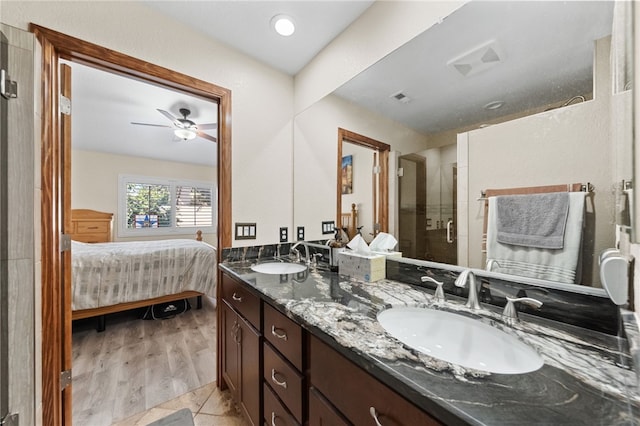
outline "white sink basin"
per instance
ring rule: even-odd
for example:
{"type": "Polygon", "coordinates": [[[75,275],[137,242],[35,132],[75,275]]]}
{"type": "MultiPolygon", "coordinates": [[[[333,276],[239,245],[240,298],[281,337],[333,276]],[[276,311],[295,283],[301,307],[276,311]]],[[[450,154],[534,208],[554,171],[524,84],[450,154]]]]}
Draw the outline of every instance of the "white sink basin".
{"type": "Polygon", "coordinates": [[[393,308],[380,312],[377,317],[380,324],[391,335],[412,348],[439,359],[465,367],[488,372],[506,374],[519,374],[531,372],[540,368],[544,363],[537,352],[516,338],[480,321],[453,313],[431,309],[403,307],[393,308]]]}
{"type": "Polygon", "coordinates": [[[275,262],[269,262],[265,263],[262,263],[251,266],[251,269],[256,272],[268,274],[291,274],[305,271],[307,268],[305,265],[297,263],[275,262]]]}

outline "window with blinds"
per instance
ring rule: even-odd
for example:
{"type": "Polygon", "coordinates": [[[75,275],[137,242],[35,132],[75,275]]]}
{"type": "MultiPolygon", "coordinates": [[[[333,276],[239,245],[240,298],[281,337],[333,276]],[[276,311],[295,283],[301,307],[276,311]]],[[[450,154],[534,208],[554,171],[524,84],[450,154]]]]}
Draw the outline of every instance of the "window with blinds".
{"type": "Polygon", "coordinates": [[[215,232],[216,195],[212,183],[200,182],[181,181],[170,179],[121,175],[119,189],[120,197],[119,234],[124,236],[143,235],[166,235],[174,233],[184,233],[189,228],[200,230],[204,232],[215,232]]]}
{"type": "Polygon", "coordinates": [[[213,211],[212,207],[212,194],[211,187],[207,188],[191,186],[184,186],[180,185],[176,187],[176,227],[205,227],[212,226],[213,211]]]}

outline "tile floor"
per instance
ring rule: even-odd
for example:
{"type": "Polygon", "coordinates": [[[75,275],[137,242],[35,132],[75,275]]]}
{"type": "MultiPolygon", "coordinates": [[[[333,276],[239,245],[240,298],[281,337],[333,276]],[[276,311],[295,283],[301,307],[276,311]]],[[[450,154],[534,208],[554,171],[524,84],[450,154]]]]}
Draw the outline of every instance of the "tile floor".
{"type": "Polygon", "coordinates": [[[195,426],[248,426],[227,391],[221,392],[214,382],[201,387],[155,407],[112,424],[112,426],[144,426],[183,408],[189,408],[193,414],[195,426]]]}

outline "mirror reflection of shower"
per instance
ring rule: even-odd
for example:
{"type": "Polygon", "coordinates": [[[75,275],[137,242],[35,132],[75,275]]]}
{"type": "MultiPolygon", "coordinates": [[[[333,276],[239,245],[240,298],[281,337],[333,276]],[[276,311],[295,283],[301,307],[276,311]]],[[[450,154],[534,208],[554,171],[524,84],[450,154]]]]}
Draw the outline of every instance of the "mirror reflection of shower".
{"type": "Polygon", "coordinates": [[[456,228],[457,206],[457,166],[455,149],[443,147],[423,151],[418,153],[399,156],[399,167],[401,171],[398,178],[398,223],[399,249],[405,257],[453,264],[457,264],[457,243],[456,228]]]}

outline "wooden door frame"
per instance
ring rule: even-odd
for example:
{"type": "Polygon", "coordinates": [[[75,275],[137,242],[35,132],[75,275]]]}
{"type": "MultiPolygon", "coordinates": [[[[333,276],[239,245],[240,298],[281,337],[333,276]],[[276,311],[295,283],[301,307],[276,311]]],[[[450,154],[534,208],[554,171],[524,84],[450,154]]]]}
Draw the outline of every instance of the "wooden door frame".
{"type": "Polygon", "coordinates": [[[336,226],[340,226],[341,223],[342,209],[341,171],[342,167],[342,142],[345,141],[350,143],[377,151],[379,155],[380,175],[379,173],[380,191],[378,201],[378,208],[380,228],[379,232],[388,232],[389,227],[388,223],[389,219],[388,208],[389,210],[389,183],[388,176],[390,145],[342,128],[338,128],[337,161],[337,187],[336,192],[337,196],[336,211],[336,226]]]}
{"type": "Polygon", "coordinates": [[[70,218],[70,211],[64,211],[62,197],[70,195],[64,193],[61,182],[66,168],[70,168],[70,164],[65,164],[61,147],[59,109],[59,60],[63,59],[79,63],[153,84],[177,90],[219,103],[219,130],[217,147],[218,165],[218,225],[217,234],[218,262],[220,261],[222,248],[232,246],[231,224],[231,90],[132,57],[31,23],[30,29],[35,35],[42,49],[41,90],[42,105],[41,114],[41,190],[42,194],[41,213],[42,345],[42,414],[43,426],[71,425],[71,413],[65,413],[60,390],[61,381],[59,368],[62,357],[62,334],[64,326],[59,304],[64,282],[60,244],[65,218],[70,218]]]}

